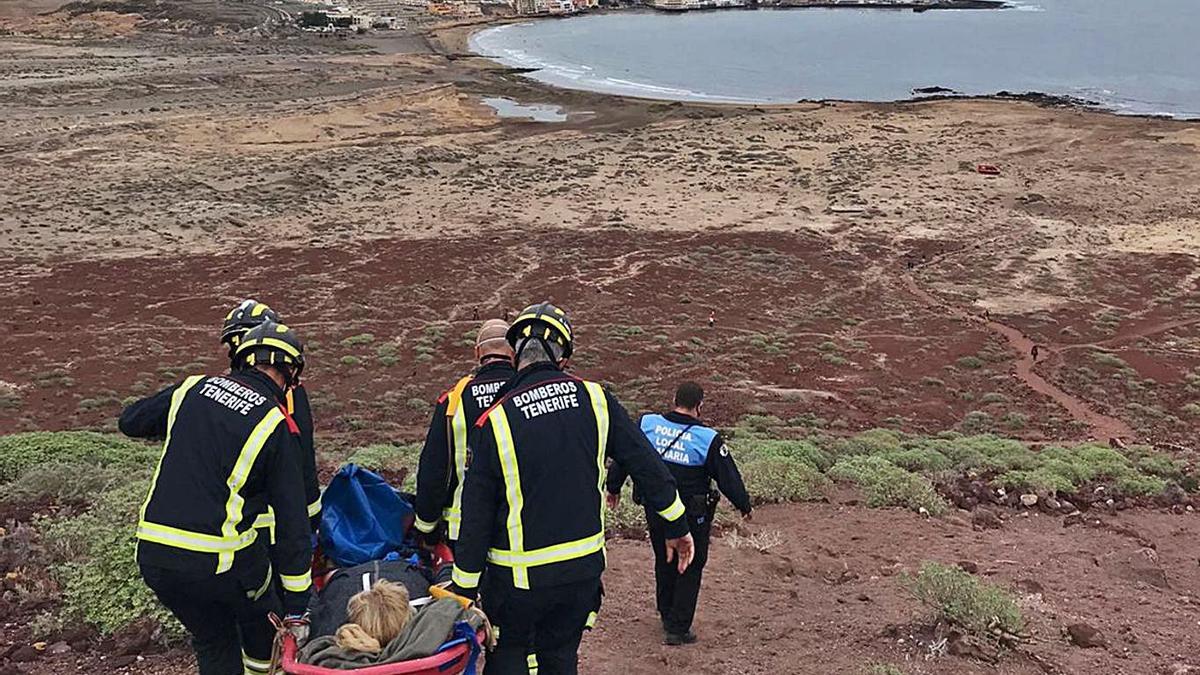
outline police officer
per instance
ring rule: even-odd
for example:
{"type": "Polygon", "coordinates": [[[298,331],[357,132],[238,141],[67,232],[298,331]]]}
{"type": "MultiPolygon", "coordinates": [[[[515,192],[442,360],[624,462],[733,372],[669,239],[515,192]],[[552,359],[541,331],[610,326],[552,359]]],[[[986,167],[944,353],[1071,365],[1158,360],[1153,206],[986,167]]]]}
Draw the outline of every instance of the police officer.
{"type": "Polygon", "coordinates": [[[475,423],[472,463],[465,480],[462,520],[451,589],[473,598],[486,564],[487,572],[482,595],[486,611],[499,632],[497,647],[487,658],[485,675],[523,674],[536,666],[540,675],[576,674],[577,653],[583,630],[593,624],[602,593],[600,578],[605,565],[604,484],[606,457],[619,461],[633,477],[648,505],[664,519],[665,546],[681,571],[689,564],[693,547],[684,516],[684,509],[668,472],[618,401],[598,384],[570,376],[562,370],[573,351],[573,329],[563,311],[546,302],[523,309],[506,334],[514,350],[518,371],[497,400],[475,423]]]}
{"type": "MultiPolygon", "coordinates": [[[[720,434],[700,421],[704,391],[697,383],[688,381],[679,385],[675,395],[673,410],[664,415],[648,414],[641,418],[640,427],[673,476],[686,509],[689,528],[695,542],[695,557],[690,567],[681,573],[670,561],[665,541],[667,530],[662,519],[647,505],[646,515],[650,537],[655,554],[656,600],[665,635],[664,644],[679,645],[694,643],[697,639],[691,629],[700,590],[702,573],[707,559],[711,526],[719,495],[712,490],[712,479],[716,480],[719,489],[748,521],[752,507],[740,473],[720,434]]],[[[609,507],[615,509],[619,502],[621,489],[626,477],[623,467],[614,463],[607,481],[609,507]]],[[[634,500],[641,501],[639,493],[634,500]]]]}
{"type": "Polygon", "coordinates": [[[122,432],[133,437],[167,439],[137,526],[137,559],[144,581],[191,634],[200,675],[236,675],[269,672],[274,629],[267,616],[272,612],[285,614],[285,624],[299,639],[306,636],[305,610],[310,596],[310,530],[303,495],[301,470],[295,458],[299,450],[299,429],[284,407],[285,390],[297,383],[304,364],[302,342],[288,327],[268,321],[245,333],[234,353],[235,371],[223,376],[194,376],[127,407],[118,422],[122,432]],[[252,524],[270,506],[276,514],[276,545],[270,550],[252,524]],[[275,569],[283,586],[282,595],[272,590],[275,569]]]}
{"type": "MultiPolygon", "coordinates": [[[[321,506],[321,494],[316,467],[314,436],[314,422],[307,391],[302,382],[298,382],[286,391],[286,408],[300,430],[300,443],[301,451],[298,458],[303,475],[306,507],[313,533],[317,531],[320,522],[321,506]]],[[[227,347],[232,371],[235,367],[233,362],[235,351],[247,332],[267,321],[283,323],[282,319],[268,305],[247,298],[225,316],[219,340],[227,347]]],[[[273,514],[269,510],[260,516],[255,525],[273,540],[273,514]]]]}
{"type": "Polygon", "coordinates": [[[445,537],[453,548],[459,537],[463,478],[468,465],[468,431],[484,410],[491,406],[500,388],[515,375],[512,359],[513,351],[506,338],[508,323],[499,319],[491,319],[483,323],[477,334],[474,349],[476,359],[480,365],[474,374],[463,377],[438,399],[419,461],[415,504],[416,518],[415,525],[429,544],[439,543],[445,537]]]}

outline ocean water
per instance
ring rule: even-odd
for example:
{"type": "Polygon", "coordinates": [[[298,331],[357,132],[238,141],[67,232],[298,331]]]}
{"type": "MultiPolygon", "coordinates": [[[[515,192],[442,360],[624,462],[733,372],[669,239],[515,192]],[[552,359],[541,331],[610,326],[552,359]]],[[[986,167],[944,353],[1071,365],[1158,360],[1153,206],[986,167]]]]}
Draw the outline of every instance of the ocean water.
{"type": "Polygon", "coordinates": [[[915,88],[944,87],[965,94],[992,94],[1000,91],[1033,92],[1086,98],[1116,112],[1200,118],[1200,0],[1016,0],[1010,8],[998,10],[911,11],[850,9],[723,10],[677,14],[626,12],[510,24],[487,29],[471,37],[471,50],[514,67],[538,68],[532,78],[557,86],[658,99],[772,103],[822,99],[884,101],[912,98],[915,88]]]}

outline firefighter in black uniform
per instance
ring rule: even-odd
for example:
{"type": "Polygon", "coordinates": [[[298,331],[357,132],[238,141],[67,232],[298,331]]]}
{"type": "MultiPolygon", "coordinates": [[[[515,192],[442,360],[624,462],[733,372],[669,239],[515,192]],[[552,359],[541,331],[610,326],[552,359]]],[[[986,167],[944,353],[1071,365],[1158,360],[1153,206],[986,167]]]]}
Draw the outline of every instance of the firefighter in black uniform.
{"type": "MultiPolygon", "coordinates": [[[[305,498],[312,531],[316,532],[320,523],[321,505],[321,493],[317,475],[314,438],[314,422],[307,391],[302,382],[287,390],[285,403],[288,411],[299,428],[301,452],[299,458],[304,479],[305,498]]],[[[267,321],[283,323],[278,314],[265,304],[247,298],[225,316],[219,340],[227,347],[232,371],[236,366],[233,362],[235,351],[246,333],[253,328],[267,321]]],[[[273,514],[269,510],[258,518],[255,527],[261,529],[273,540],[273,514]]]]}
{"type": "Polygon", "coordinates": [[[415,526],[424,536],[426,542],[431,545],[447,539],[452,549],[459,538],[463,477],[469,464],[468,447],[468,432],[485,409],[491,406],[500,388],[515,375],[512,359],[513,351],[506,338],[508,323],[499,319],[492,319],[483,323],[478,332],[475,343],[475,356],[480,365],[474,374],[463,377],[438,399],[419,461],[415,509],[416,515],[415,526]]]}
{"type": "Polygon", "coordinates": [[[482,595],[484,606],[499,633],[496,649],[487,657],[486,675],[525,674],[535,666],[541,675],[576,674],[577,652],[583,631],[593,623],[602,592],[600,578],[605,566],[604,489],[606,457],[619,461],[633,477],[646,501],[664,520],[666,546],[682,571],[692,559],[692,541],[673,479],[621,405],[601,385],[568,375],[561,370],[573,351],[572,329],[564,313],[547,302],[523,309],[506,335],[515,352],[518,371],[497,400],[476,422],[472,463],[465,480],[462,520],[451,589],[472,598],[487,565],[482,595]]]}
{"type": "MultiPolygon", "coordinates": [[[[732,456],[719,433],[701,422],[699,417],[703,399],[703,389],[696,382],[684,382],[676,389],[674,410],[664,415],[651,414],[641,417],[640,429],[655,448],[674,478],[686,510],[689,528],[695,542],[695,556],[691,566],[681,573],[670,561],[665,543],[667,532],[664,522],[650,506],[646,506],[646,518],[656,561],[655,567],[657,608],[662,620],[666,645],[694,644],[696,637],[691,630],[701,585],[702,572],[707,559],[710,531],[716,506],[722,493],[749,520],[752,507],[744,483],[732,456]],[[711,490],[714,478],[721,493],[711,490]]],[[[620,465],[614,464],[609,473],[607,484],[609,508],[617,508],[626,473],[620,465]]],[[[635,501],[643,501],[635,488],[635,501]]]]}
{"type": "Polygon", "coordinates": [[[311,589],[310,531],[303,494],[301,470],[294,458],[299,451],[299,430],[284,406],[285,390],[297,382],[304,364],[302,343],[288,327],[268,321],[245,334],[235,353],[236,370],[228,375],[207,377],[199,374],[129,406],[121,414],[119,428],[130,437],[165,438],[163,453],[141,510],[137,530],[137,559],[144,581],[191,634],[200,675],[237,675],[269,672],[274,629],[267,616],[272,612],[284,614],[286,627],[301,640],[307,634],[305,613],[311,589]],[[276,545],[270,549],[252,523],[271,506],[276,514],[276,545]],[[285,592],[273,591],[274,569],[285,592]]]}

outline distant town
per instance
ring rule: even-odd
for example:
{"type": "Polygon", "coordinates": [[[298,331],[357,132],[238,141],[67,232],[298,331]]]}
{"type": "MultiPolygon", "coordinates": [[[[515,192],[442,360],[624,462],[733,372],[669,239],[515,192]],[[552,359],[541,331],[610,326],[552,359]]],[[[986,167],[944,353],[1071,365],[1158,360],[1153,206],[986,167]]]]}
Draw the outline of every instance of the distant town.
{"type": "Polygon", "coordinates": [[[300,24],[308,30],[335,32],[346,31],[390,30],[404,27],[403,17],[422,10],[431,15],[466,19],[508,15],[523,16],[561,16],[601,9],[643,7],[668,12],[724,9],[783,8],[871,8],[922,11],[949,9],[983,9],[1002,8],[1005,0],[637,0],[633,1],[599,0],[346,0],[344,4],[314,3],[324,8],[302,13],[300,24]]]}

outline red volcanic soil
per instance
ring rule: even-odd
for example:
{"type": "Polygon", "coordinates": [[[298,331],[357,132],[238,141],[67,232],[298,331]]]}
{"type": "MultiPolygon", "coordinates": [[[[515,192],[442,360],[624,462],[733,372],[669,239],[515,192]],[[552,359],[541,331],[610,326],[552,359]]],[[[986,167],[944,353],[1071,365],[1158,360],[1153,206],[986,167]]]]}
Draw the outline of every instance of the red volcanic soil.
{"type": "Polygon", "coordinates": [[[149,393],[192,372],[220,370],[225,359],[214,338],[220,318],[238,300],[249,295],[268,301],[309,340],[308,380],[322,433],[353,433],[355,441],[417,437],[431,401],[471,364],[468,333],[483,319],[515,311],[528,302],[549,298],[570,310],[579,336],[575,371],[611,383],[632,410],[662,406],[677,380],[695,377],[709,384],[711,413],[723,425],[747,413],[768,413],[841,432],[883,425],[919,432],[954,428],[976,410],[972,428],[1035,440],[1119,436],[1185,439],[1197,422],[1173,412],[1179,424],[1129,413],[1139,393],[1100,382],[1097,389],[1082,387],[1070,376],[1109,343],[1129,354],[1131,367],[1158,382],[1154,395],[1182,405],[1190,394],[1180,385],[1196,358],[1150,351],[1160,338],[1198,329],[1195,320],[1164,330],[1162,307],[1108,337],[1079,333],[1069,341],[1054,328],[1086,324],[1092,307],[1027,317],[990,316],[939,289],[946,275],[931,263],[910,270],[879,241],[847,240],[834,249],[823,239],[803,234],[706,232],[686,235],[615,230],[509,232],[486,239],[386,240],[328,249],[265,248],[244,254],[76,261],[46,266],[33,262],[0,262],[0,298],[7,310],[0,328],[0,385],[19,392],[0,418],[0,432],[37,428],[110,428],[124,398],[149,393]],[[1037,365],[1024,351],[1031,340],[1043,346],[1037,365]],[[1104,339],[1091,348],[1074,343],[1104,339]]]}

